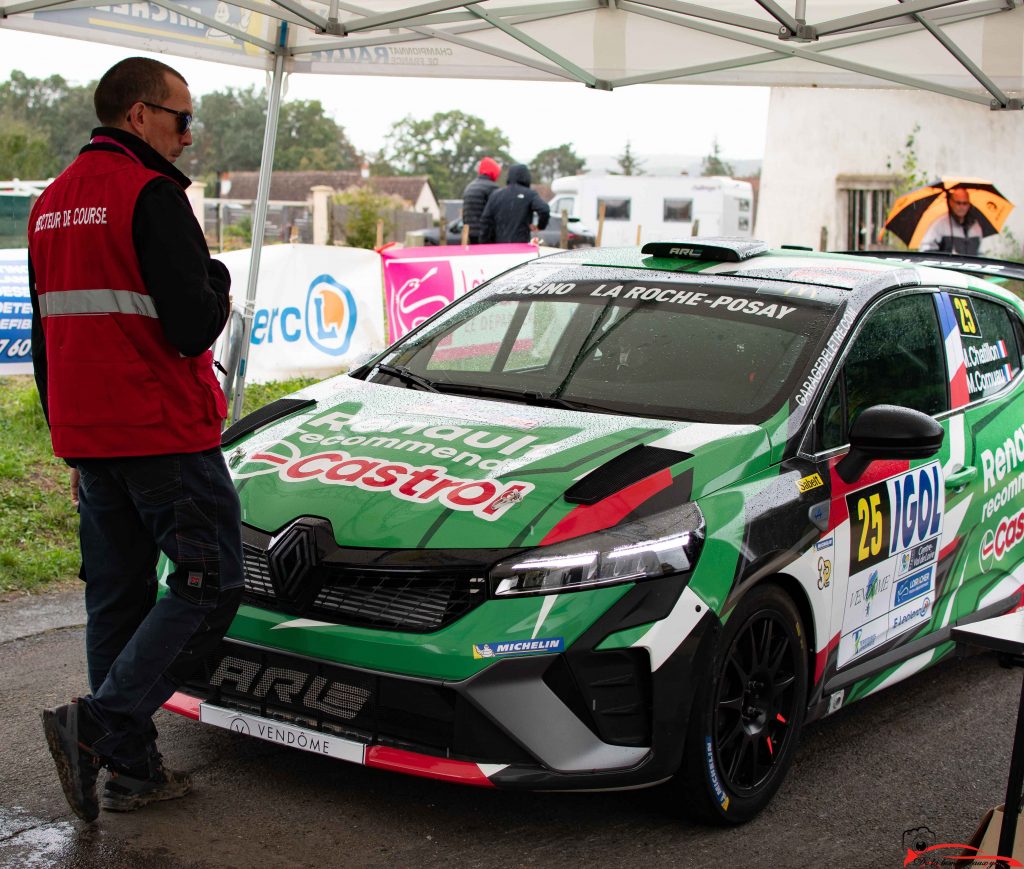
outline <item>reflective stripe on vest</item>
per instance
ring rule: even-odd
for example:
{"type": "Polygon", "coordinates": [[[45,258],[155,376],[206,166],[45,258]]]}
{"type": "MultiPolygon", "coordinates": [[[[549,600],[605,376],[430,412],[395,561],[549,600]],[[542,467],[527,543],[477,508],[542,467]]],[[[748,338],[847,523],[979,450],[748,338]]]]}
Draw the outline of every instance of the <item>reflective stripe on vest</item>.
{"type": "Polygon", "coordinates": [[[52,291],[41,294],[38,298],[41,317],[106,313],[133,314],[153,318],[158,317],[154,302],[150,296],[132,291],[120,290],[98,289],[93,290],[52,291]]]}

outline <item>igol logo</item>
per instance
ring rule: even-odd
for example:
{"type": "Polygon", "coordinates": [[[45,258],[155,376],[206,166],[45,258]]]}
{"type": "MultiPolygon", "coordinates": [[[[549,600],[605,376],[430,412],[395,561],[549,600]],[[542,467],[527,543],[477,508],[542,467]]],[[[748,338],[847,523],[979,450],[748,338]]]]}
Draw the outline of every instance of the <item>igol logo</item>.
{"type": "Polygon", "coordinates": [[[305,324],[307,336],[312,344],[329,355],[341,355],[347,351],[356,325],[357,315],[355,302],[350,290],[329,275],[323,274],[314,279],[310,285],[306,301],[305,324]]]}

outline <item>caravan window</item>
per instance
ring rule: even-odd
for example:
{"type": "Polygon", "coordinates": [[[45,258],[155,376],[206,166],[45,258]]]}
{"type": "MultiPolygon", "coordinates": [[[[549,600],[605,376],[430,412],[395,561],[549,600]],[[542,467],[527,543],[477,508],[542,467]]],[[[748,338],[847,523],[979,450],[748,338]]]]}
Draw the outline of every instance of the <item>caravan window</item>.
{"type": "Polygon", "coordinates": [[[631,202],[630,198],[609,198],[599,197],[597,201],[598,205],[598,215],[600,215],[602,204],[605,208],[605,220],[621,220],[626,221],[630,220],[630,210],[631,202]]]}
{"type": "Polygon", "coordinates": [[[551,214],[556,216],[565,211],[570,217],[575,216],[575,196],[559,196],[550,202],[551,214]]]}
{"type": "Polygon", "coordinates": [[[668,198],[663,201],[663,222],[688,222],[692,221],[693,204],[693,199],[668,198]]]}

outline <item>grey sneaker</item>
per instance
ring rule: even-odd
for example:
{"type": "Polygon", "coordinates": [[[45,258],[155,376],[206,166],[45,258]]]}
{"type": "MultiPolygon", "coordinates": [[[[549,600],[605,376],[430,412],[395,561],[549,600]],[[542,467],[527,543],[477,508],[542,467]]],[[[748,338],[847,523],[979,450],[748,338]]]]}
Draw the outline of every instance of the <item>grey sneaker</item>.
{"type": "Polygon", "coordinates": [[[158,760],[147,778],[133,776],[126,772],[111,770],[111,775],[105,785],[102,798],[102,808],[107,811],[120,812],[134,811],[154,802],[179,798],[189,793],[192,788],[192,779],[188,773],[169,769],[163,766],[162,761],[158,760]]]}
{"type": "Polygon", "coordinates": [[[96,790],[96,780],[102,763],[101,759],[80,736],[80,719],[82,712],[77,700],[53,709],[43,710],[41,714],[45,736],[66,798],[72,810],[78,817],[87,822],[94,822],[100,813],[96,790]]]}

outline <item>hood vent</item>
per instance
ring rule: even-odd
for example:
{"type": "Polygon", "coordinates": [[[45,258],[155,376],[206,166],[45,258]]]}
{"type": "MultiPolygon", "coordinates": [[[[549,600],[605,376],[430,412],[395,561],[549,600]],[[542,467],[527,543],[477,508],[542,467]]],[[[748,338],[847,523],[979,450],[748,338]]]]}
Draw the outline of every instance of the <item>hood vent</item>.
{"type": "Polygon", "coordinates": [[[692,454],[676,450],[640,445],[630,449],[591,472],[568,489],[564,496],[566,501],[577,504],[591,505],[655,473],[691,458],[692,454]]]}
{"type": "Polygon", "coordinates": [[[316,404],[314,399],[281,398],[243,417],[225,430],[222,434],[222,447],[228,446],[269,423],[316,404]]]}

